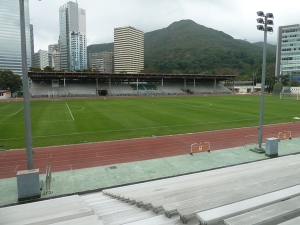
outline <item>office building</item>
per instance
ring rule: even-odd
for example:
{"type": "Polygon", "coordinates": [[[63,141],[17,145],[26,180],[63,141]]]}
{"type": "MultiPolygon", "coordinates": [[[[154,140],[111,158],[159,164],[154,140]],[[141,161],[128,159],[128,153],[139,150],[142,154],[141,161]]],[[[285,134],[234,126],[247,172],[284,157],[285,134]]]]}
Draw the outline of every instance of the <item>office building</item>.
{"type": "MultiPolygon", "coordinates": [[[[19,1],[15,0],[1,0],[0,13],[0,49],[0,70],[10,70],[16,74],[22,75],[22,68],[21,45],[20,22],[20,10],[19,1]]],[[[31,48],[30,35],[29,4],[29,0],[24,0],[25,24],[26,39],[27,55],[27,64],[29,68],[31,65],[31,48]]]]}
{"type": "Polygon", "coordinates": [[[115,28],[114,31],[114,72],[117,73],[121,72],[134,73],[138,73],[144,69],[144,35],[143,31],[141,31],[135,28],[130,26],[115,28]]]}
{"type": "Polygon", "coordinates": [[[61,6],[59,10],[60,40],[60,68],[66,71],[72,71],[77,68],[77,65],[84,65],[80,68],[86,69],[87,65],[87,57],[77,57],[80,55],[74,53],[74,46],[71,46],[71,44],[75,44],[76,40],[82,43],[85,43],[85,46],[81,46],[85,49],[81,52],[86,52],[86,21],[85,14],[85,10],[78,8],[78,4],[70,1],[65,4],[65,5],[61,6]],[[78,63],[77,60],[86,60],[78,63]],[[75,56],[77,58],[71,58],[75,56]]]}
{"type": "Polygon", "coordinates": [[[293,24],[295,25],[284,26],[280,26],[278,29],[277,46],[275,76],[285,75],[289,76],[293,79],[300,78],[300,24],[293,24]]]}
{"type": "Polygon", "coordinates": [[[84,9],[79,8],[78,11],[78,19],[79,27],[78,31],[81,33],[86,35],[86,10],[84,9]]]}
{"type": "Polygon", "coordinates": [[[81,70],[87,69],[87,54],[86,43],[86,39],[85,35],[79,32],[73,32],[72,31],[70,41],[71,39],[71,69],[72,71],[81,70]]]}
{"type": "Polygon", "coordinates": [[[38,52],[33,54],[32,63],[32,67],[34,68],[38,68],[42,70],[47,66],[49,66],[48,53],[48,51],[43,50],[39,50],[38,52]]]}
{"type": "Polygon", "coordinates": [[[113,52],[101,52],[97,53],[90,53],[89,56],[89,67],[94,71],[109,73],[113,73],[113,52]]]}

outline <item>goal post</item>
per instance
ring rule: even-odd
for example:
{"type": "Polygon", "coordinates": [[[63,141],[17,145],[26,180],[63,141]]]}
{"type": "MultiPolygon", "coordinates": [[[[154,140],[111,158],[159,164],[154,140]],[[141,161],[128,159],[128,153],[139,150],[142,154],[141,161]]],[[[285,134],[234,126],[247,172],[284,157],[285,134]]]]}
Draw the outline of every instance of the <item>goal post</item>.
{"type": "Polygon", "coordinates": [[[295,100],[299,100],[299,93],[280,93],[280,99],[286,99],[295,100]]]}

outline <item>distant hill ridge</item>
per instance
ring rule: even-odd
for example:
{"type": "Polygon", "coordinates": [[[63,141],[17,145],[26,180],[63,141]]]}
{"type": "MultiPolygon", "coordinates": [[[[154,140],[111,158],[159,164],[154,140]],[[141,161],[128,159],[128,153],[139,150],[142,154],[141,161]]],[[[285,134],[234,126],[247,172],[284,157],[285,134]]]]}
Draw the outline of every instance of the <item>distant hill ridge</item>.
{"type": "MultiPolygon", "coordinates": [[[[261,74],[262,52],[263,42],[253,43],[253,44],[243,40],[235,39],[226,33],[209,28],[198,24],[191,20],[183,20],[173,23],[165,28],[145,33],[145,72],[170,73],[178,73],[197,74],[201,73],[214,74],[235,74],[241,77],[248,77],[254,73],[261,74]]],[[[105,44],[95,44],[87,47],[87,53],[106,51],[113,51],[113,43],[107,43],[105,44]]],[[[276,46],[268,44],[267,49],[267,64],[275,65],[276,53],[276,46]]]]}

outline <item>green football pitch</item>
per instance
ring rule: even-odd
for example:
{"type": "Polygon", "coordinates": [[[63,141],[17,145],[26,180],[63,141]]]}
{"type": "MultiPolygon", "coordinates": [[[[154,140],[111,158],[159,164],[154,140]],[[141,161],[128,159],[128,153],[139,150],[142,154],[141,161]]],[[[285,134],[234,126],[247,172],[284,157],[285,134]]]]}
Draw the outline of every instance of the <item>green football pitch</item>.
{"type": "MultiPolygon", "coordinates": [[[[258,95],[235,95],[233,96],[191,96],[169,97],[125,98],[109,98],[63,100],[43,100],[30,102],[31,114],[33,147],[50,146],[90,142],[94,142],[156,136],[188,133],[253,126],[258,126],[260,98],[258,95]]],[[[12,99],[8,102],[0,102],[0,144],[6,149],[25,148],[24,113],[23,103],[12,99]]],[[[293,121],[300,116],[300,102],[295,100],[281,100],[275,96],[265,96],[264,124],[273,124],[293,121]]]]}

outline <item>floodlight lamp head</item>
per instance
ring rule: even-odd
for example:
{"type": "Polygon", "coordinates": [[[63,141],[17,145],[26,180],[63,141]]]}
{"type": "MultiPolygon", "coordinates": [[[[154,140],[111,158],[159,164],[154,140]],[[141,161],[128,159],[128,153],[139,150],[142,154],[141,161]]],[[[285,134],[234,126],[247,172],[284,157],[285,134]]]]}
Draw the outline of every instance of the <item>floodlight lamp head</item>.
{"type": "Polygon", "coordinates": [[[267,18],[274,19],[274,17],[273,13],[267,13],[266,16],[267,18]]]}
{"type": "Polygon", "coordinates": [[[274,24],[273,20],[268,20],[266,21],[267,25],[274,25],[274,24]]]}
{"type": "Polygon", "coordinates": [[[264,17],[265,16],[263,11],[258,11],[257,14],[257,16],[264,17]]]}
{"type": "Polygon", "coordinates": [[[271,33],[273,33],[273,27],[267,27],[267,31],[271,33]]]}
{"type": "Polygon", "coordinates": [[[262,18],[258,18],[257,20],[257,24],[258,23],[264,24],[264,20],[262,18]]]}
{"type": "Polygon", "coordinates": [[[257,29],[261,31],[264,31],[264,26],[262,25],[257,25],[257,29]]]}

